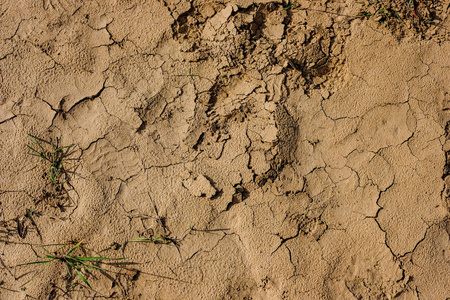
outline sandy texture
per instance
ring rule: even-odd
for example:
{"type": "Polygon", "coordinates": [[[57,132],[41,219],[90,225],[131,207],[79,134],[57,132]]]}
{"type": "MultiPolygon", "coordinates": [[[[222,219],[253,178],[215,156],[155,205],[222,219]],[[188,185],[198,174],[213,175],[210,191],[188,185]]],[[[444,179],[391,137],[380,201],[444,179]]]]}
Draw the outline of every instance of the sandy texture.
{"type": "MultiPolygon", "coordinates": [[[[2,0],[0,6],[0,299],[446,299],[450,297],[450,225],[449,216],[450,158],[450,53],[448,1],[406,4],[402,1],[388,1],[384,11],[380,5],[353,1],[300,1],[286,10],[287,1],[229,1],[131,1],[19,0],[2,0]],[[20,286],[41,270],[42,265],[17,266],[47,256],[41,245],[70,243],[84,241],[76,255],[127,258],[124,265],[102,265],[108,272],[89,271],[84,273],[93,290],[89,289],[76,274],[68,275],[62,261],[53,262],[21,290],[20,286]],[[63,161],[66,173],[61,175],[61,187],[54,186],[48,175],[49,165],[30,154],[28,134],[61,146],[73,144],[63,161]],[[158,239],[154,242],[131,242],[137,238],[158,239]]],[[[59,246],[48,246],[54,252],[59,246]]]]}

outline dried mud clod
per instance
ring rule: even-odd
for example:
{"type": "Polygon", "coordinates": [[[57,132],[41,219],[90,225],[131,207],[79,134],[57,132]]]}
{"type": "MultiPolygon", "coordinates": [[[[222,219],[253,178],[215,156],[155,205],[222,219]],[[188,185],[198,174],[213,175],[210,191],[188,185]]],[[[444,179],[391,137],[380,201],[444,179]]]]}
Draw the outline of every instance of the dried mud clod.
{"type": "Polygon", "coordinates": [[[256,70],[262,75],[268,72],[272,66],[279,66],[286,70],[290,69],[300,72],[299,83],[307,88],[320,86],[326,79],[328,74],[332,72],[338,61],[337,57],[340,53],[340,45],[348,31],[344,31],[344,36],[335,34],[335,30],[345,25],[350,18],[345,19],[335,24],[333,11],[328,12],[326,6],[311,9],[317,14],[317,20],[311,24],[307,24],[306,20],[308,8],[299,7],[288,10],[280,3],[253,4],[244,8],[227,4],[194,2],[189,10],[179,16],[173,26],[174,38],[180,42],[184,51],[189,52],[201,53],[202,57],[216,57],[219,61],[220,77],[211,89],[211,99],[208,103],[213,104],[217,101],[217,97],[227,92],[223,88],[231,83],[232,77],[243,74],[251,69],[256,70]]]}

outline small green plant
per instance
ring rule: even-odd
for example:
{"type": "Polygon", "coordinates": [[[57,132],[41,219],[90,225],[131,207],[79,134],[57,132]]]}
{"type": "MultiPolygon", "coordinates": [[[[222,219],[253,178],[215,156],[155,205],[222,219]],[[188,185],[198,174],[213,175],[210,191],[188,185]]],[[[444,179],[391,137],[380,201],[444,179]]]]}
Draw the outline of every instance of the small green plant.
{"type": "Polygon", "coordinates": [[[373,1],[368,0],[363,9],[358,15],[362,18],[368,18],[373,17],[380,25],[384,24],[387,26],[393,26],[393,28],[402,23],[408,19],[412,16],[414,21],[418,16],[418,21],[425,21],[424,16],[420,17],[417,10],[418,6],[418,2],[414,0],[394,1],[377,0],[373,1]]]}
{"type": "Polygon", "coordinates": [[[394,17],[399,21],[401,22],[402,20],[400,17],[398,12],[389,7],[382,3],[381,4],[381,8],[377,11],[379,15],[379,19],[378,22],[380,24],[394,17]]]}
{"type": "Polygon", "coordinates": [[[284,10],[288,10],[292,8],[292,6],[298,1],[296,0],[294,1],[286,6],[287,7],[283,7],[284,10]]]}
{"type": "Polygon", "coordinates": [[[366,11],[362,11],[359,13],[360,17],[365,17],[367,18],[372,16],[372,13],[366,11]]]}
{"type": "Polygon", "coordinates": [[[58,245],[41,245],[42,249],[48,254],[44,257],[44,260],[40,260],[32,262],[21,264],[17,266],[23,266],[39,264],[44,264],[44,267],[38,272],[30,279],[20,287],[23,288],[45,270],[46,267],[53,262],[56,261],[62,262],[66,267],[69,277],[72,277],[72,274],[76,273],[81,280],[91,289],[93,289],[86,279],[84,273],[87,271],[101,271],[108,272],[104,269],[93,263],[100,263],[106,260],[122,260],[127,259],[123,257],[121,258],[93,257],[87,256],[76,256],[72,254],[76,249],[80,248],[81,241],[70,248],[70,250],[65,254],[59,254],[64,249],[69,247],[69,244],[64,244],[58,249],[53,253],[49,252],[45,247],[54,246],[58,245]]]}
{"type": "Polygon", "coordinates": [[[73,145],[64,146],[60,147],[52,142],[48,142],[37,138],[27,134],[28,138],[37,146],[32,147],[34,146],[26,145],[32,152],[28,154],[41,158],[44,161],[50,163],[48,174],[50,179],[55,186],[59,188],[61,175],[66,173],[63,164],[64,159],[69,155],[68,152],[73,145]],[[41,141],[51,145],[51,150],[45,150],[41,143],[41,141]]]}

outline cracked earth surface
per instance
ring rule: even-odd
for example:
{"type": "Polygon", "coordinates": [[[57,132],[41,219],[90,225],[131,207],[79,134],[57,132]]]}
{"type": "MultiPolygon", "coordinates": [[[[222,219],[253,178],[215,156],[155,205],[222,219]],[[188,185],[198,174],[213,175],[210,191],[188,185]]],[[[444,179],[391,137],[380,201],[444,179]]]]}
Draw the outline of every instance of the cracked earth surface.
{"type": "Polygon", "coordinates": [[[367,4],[351,1],[300,1],[286,10],[287,2],[262,0],[208,1],[167,0],[98,2],[69,0],[7,1],[0,2],[0,299],[449,299],[450,295],[450,190],[450,80],[449,1],[441,1],[434,12],[419,5],[403,24],[381,26],[372,18],[360,17],[367,4]],[[128,258],[124,268],[106,267],[111,272],[86,274],[93,290],[84,286],[77,277],[67,275],[63,264],[51,264],[23,289],[19,288],[40,269],[32,265],[15,267],[46,255],[40,245],[68,243],[82,241],[87,255],[128,258]],[[46,175],[46,166],[27,152],[27,134],[73,147],[64,167],[69,171],[61,189],[55,187],[46,175]],[[130,243],[136,237],[164,237],[165,243],[130,243]],[[420,17],[436,16],[432,26],[420,22],[420,17]]]}

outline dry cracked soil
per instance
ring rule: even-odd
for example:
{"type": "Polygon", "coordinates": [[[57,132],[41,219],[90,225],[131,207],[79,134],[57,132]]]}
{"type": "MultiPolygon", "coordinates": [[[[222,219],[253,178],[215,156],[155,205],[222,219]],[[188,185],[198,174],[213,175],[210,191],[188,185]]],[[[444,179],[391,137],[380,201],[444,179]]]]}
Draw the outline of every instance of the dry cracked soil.
{"type": "Polygon", "coordinates": [[[400,1],[310,0],[291,1],[259,0],[118,0],[104,1],[50,0],[1,0],[0,13],[0,299],[408,299],[450,300],[450,37],[449,0],[400,1]],[[93,259],[88,265],[73,264],[76,257],[127,258],[122,260],[93,259]]]}

